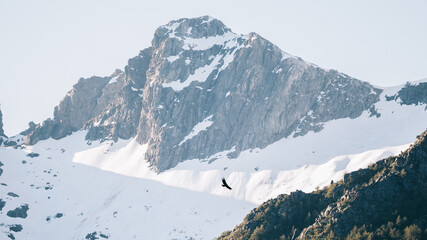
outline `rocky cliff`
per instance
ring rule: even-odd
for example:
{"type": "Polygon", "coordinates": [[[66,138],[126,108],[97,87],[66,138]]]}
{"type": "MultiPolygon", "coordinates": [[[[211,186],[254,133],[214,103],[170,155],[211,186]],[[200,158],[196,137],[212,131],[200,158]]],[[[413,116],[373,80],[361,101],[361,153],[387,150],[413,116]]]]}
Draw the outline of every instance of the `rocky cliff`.
{"type": "Polygon", "coordinates": [[[152,46],[140,52],[137,57],[130,59],[124,71],[117,71],[109,77],[94,77],[80,80],[54,110],[54,119],[49,119],[27,134],[27,144],[34,144],[38,141],[51,137],[57,139],[81,129],[88,129],[87,140],[111,138],[128,138],[136,136],[139,143],[148,145],[146,158],[157,172],[176,166],[181,161],[189,159],[205,159],[218,152],[227,151],[230,156],[237,156],[242,150],[258,147],[262,148],[284,137],[298,137],[310,131],[320,131],[324,123],[333,119],[358,117],[364,110],[374,109],[373,104],[379,100],[380,89],[334,70],[324,69],[284,52],[267,40],[255,33],[241,35],[234,33],[219,20],[207,16],[198,18],[176,20],[158,28],[152,41],[152,46]]]}
{"type": "Polygon", "coordinates": [[[34,126],[30,122],[30,128],[22,133],[27,135],[26,143],[31,145],[43,140],[51,137],[57,139],[64,137],[78,130],[84,129],[88,130],[87,136],[87,140],[102,140],[108,138],[120,138],[127,139],[136,135],[137,128],[140,116],[142,99],[141,96],[141,89],[145,84],[145,72],[148,66],[151,50],[147,49],[141,52],[137,57],[130,59],[124,71],[116,70],[110,77],[93,77],[85,79],[81,78],[54,109],[54,117],[34,126]]]}
{"type": "Polygon", "coordinates": [[[2,116],[3,118],[2,113],[0,108],[0,137],[4,136],[5,138],[5,136],[3,128],[3,123],[2,120],[3,122],[2,118],[2,116]]]}
{"type": "Polygon", "coordinates": [[[409,105],[416,104],[414,105],[422,104],[426,104],[427,102],[427,82],[422,82],[414,84],[408,83],[394,95],[390,96],[386,96],[387,101],[399,101],[401,105],[409,105]]]}
{"type": "Polygon", "coordinates": [[[3,138],[6,138],[6,135],[4,133],[3,126],[2,117],[2,113],[0,108],[0,145],[2,144],[4,140],[3,138]]]}
{"type": "Polygon", "coordinates": [[[371,165],[367,169],[363,169],[345,175],[344,179],[325,188],[308,194],[299,191],[270,200],[253,210],[245,218],[244,222],[231,231],[225,233],[218,239],[425,239],[427,235],[426,229],[427,225],[427,167],[427,131],[425,131],[409,149],[397,156],[388,158],[371,165]]]}

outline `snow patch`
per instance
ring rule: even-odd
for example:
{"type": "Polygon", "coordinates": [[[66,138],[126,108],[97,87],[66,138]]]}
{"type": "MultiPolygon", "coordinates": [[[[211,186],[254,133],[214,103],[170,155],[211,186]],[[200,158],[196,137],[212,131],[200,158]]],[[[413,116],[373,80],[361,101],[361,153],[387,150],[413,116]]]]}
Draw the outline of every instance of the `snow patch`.
{"type": "Polygon", "coordinates": [[[223,63],[221,67],[218,70],[217,76],[221,71],[225,70],[234,59],[236,53],[241,47],[242,46],[237,46],[235,49],[226,55],[225,55],[223,59],[223,63]]]}
{"type": "Polygon", "coordinates": [[[287,53],[282,51],[281,53],[282,55],[281,61],[283,61],[290,58],[296,58],[296,57],[287,53]]]}
{"type": "Polygon", "coordinates": [[[175,55],[177,56],[170,56],[166,58],[167,61],[171,63],[172,63],[180,58],[179,55],[175,55]]]}
{"type": "MultiPolygon", "coordinates": [[[[158,181],[147,178],[137,178],[113,173],[110,169],[120,172],[127,172],[131,175],[157,176],[150,169],[148,164],[143,157],[147,146],[138,144],[135,139],[130,140],[108,141],[101,143],[96,141],[89,145],[84,141],[86,131],[80,131],[59,140],[50,139],[38,142],[35,146],[25,146],[24,149],[0,148],[0,158],[3,163],[1,181],[5,186],[0,187],[0,194],[5,196],[9,191],[20,195],[16,198],[7,198],[7,203],[0,214],[2,221],[0,228],[0,239],[7,238],[5,234],[10,231],[9,226],[17,223],[22,225],[23,230],[12,234],[17,239],[50,239],[85,239],[88,233],[96,232],[102,233],[112,239],[213,239],[237,224],[256,205],[228,197],[217,196],[207,193],[192,191],[177,187],[165,185],[158,181]],[[8,218],[5,213],[24,204],[29,204],[28,217],[23,219],[8,218]],[[41,155],[34,159],[26,156],[27,152],[36,152],[41,155]]],[[[210,179],[198,179],[206,184],[210,179]]],[[[219,177],[217,186],[222,189],[219,177]]]]}
{"type": "Polygon", "coordinates": [[[221,55],[217,55],[211,62],[210,64],[206,65],[195,70],[194,74],[191,75],[184,81],[182,83],[180,79],[173,81],[169,83],[163,83],[162,86],[166,88],[167,87],[171,87],[174,91],[178,92],[189,86],[193,81],[204,82],[205,82],[211,73],[215,70],[218,65],[220,60],[222,57],[221,55]]]}
{"type": "Polygon", "coordinates": [[[107,83],[109,84],[118,82],[117,81],[117,80],[120,76],[120,74],[116,76],[111,78],[109,82],[107,83]]]}
{"type": "Polygon", "coordinates": [[[188,135],[184,137],[184,139],[177,145],[181,145],[187,141],[191,139],[195,136],[197,136],[200,132],[205,131],[210,127],[213,123],[212,119],[213,115],[210,115],[201,122],[195,125],[188,135]]]}
{"type": "MultiPolygon", "coordinates": [[[[205,38],[186,38],[181,40],[184,42],[183,49],[186,50],[190,50],[201,51],[209,49],[216,45],[225,45],[226,42],[234,40],[233,43],[240,36],[230,31],[229,31],[222,35],[213,36],[205,38]]],[[[235,46],[235,44],[232,45],[235,46]]]]}
{"type": "Polygon", "coordinates": [[[181,20],[172,22],[167,25],[164,25],[159,28],[166,28],[168,30],[168,34],[172,37],[176,37],[175,35],[175,31],[179,26],[185,19],[183,19],[181,20]]]}

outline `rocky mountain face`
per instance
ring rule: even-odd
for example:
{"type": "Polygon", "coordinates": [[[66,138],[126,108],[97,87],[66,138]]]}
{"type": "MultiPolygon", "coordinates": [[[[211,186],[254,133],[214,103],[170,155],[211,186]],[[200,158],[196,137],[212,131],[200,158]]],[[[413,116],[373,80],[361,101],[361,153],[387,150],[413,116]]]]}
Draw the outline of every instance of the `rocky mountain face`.
{"type": "Polygon", "coordinates": [[[5,137],[4,131],[3,128],[3,123],[2,120],[3,122],[2,118],[2,116],[3,118],[2,113],[0,108],[0,137],[5,137]]]}
{"type": "Polygon", "coordinates": [[[320,131],[325,122],[335,119],[360,116],[363,111],[370,109],[372,116],[377,116],[374,105],[379,99],[380,89],[334,70],[326,70],[284,52],[267,40],[255,33],[244,35],[235,34],[219,20],[206,16],[198,18],[176,20],[158,28],[152,41],[152,46],[140,52],[137,57],[130,59],[123,72],[119,70],[109,77],[94,77],[79,80],[55,108],[54,117],[28,130],[26,144],[32,144],[50,137],[57,139],[81,129],[87,129],[87,140],[127,138],[136,137],[139,143],[148,145],[146,157],[156,171],[164,171],[187,159],[207,159],[213,154],[225,151],[234,158],[243,150],[257,147],[262,148],[284,137],[298,137],[312,131],[320,131]]]}
{"type": "Polygon", "coordinates": [[[367,169],[363,169],[345,175],[344,179],[325,188],[308,194],[299,191],[286,195],[282,195],[263,204],[246,216],[244,222],[231,231],[225,233],[218,239],[426,239],[427,215],[427,208],[425,204],[427,200],[427,131],[425,131],[409,149],[397,156],[388,158],[371,165],[367,169]]]}
{"type": "Polygon", "coordinates": [[[409,83],[406,84],[403,88],[398,91],[398,93],[392,96],[386,96],[387,101],[399,101],[402,106],[402,104],[406,105],[410,105],[415,104],[415,105],[422,104],[426,104],[427,102],[427,82],[423,82],[413,85],[409,83]]]}
{"type": "Polygon", "coordinates": [[[1,145],[2,144],[4,140],[3,138],[6,138],[6,135],[4,133],[3,126],[2,117],[2,113],[0,108],[0,147],[1,145]]]}
{"type": "Polygon", "coordinates": [[[130,60],[124,71],[116,70],[110,77],[93,77],[85,79],[81,78],[54,109],[54,119],[48,119],[41,124],[30,123],[30,128],[20,134],[27,135],[26,143],[31,145],[43,140],[51,137],[57,139],[64,137],[78,130],[84,129],[88,129],[87,140],[94,140],[105,139],[110,137],[127,139],[136,135],[141,109],[142,100],[140,90],[145,84],[145,72],[148,66],[149,60],[145,59],[151,54],[150,48],[140,52],[138,56],[130,60]],[[142,75],[137,71],[143,71],[142,75]]]}

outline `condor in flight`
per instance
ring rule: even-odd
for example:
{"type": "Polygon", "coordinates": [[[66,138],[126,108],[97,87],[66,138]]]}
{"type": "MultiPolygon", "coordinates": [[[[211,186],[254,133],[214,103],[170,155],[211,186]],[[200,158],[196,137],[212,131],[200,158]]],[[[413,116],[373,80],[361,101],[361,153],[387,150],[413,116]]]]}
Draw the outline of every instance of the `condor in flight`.
{"type": "Polygon", "coordinates": [[[233,189],[226,183],[225,178],[222,178],[222,184],[223,182],[222,186],[228,188],[229,190],[233,189]]]}

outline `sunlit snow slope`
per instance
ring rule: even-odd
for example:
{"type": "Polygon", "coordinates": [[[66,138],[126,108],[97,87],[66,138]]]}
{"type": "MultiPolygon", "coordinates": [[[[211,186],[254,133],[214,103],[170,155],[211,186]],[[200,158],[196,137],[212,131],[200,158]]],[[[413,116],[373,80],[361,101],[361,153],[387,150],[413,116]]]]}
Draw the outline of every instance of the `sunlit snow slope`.
{"type": "Polygon", "coordinates": [[[298,189],[310,191],[340,179],[344,174],[367,166],[371,163],[404,150],[415,140],[415,136],[426,129],[427,112],[424,105],[401,105],[395,101],[385,101],[385,95],[393,95],[399,88],[391,88],[382,93],[381,102],[374,104],[381,117],[369,117],[368,111],[355,119],[343,119],[327,122],[322,131],[295,138],[290,137],[274,143],[263,149],[244,150],[236,159],[227,158],[227,151],[216,154],[206,159],[196,159],[184,161],[174,168],[159,174],[151,171],[143,156],[147,146],[138,144],[135,139],[125,140],[87,143],[84,139],[85,132],[81,131],[60,140],[48,139],[30,147],[0,148],[0,158],[2,173],[0,177],[0,238],[4,239],[11,234],[17,239],[82,239],[86,237],[120,239],[213,239],[224,231],[231,229],[257,204],[275,196],[298,189]],[[233,189],[229,191],[221,186],[221,177],[226,177],[228,183],[233,189]]]}
{"type": "Polygon", "coordinates": [[[41,142],[34,146],[19,150],[11,148],[1,148],[0,153],[3,172],[0,179],[0,197],[6,204],[1,211],[0,239],[6,239],[7,234],[12,233],[16,239],[83,239],[88,236],[106,236],[112,239],[185,239],[191,237],[198,239],[211,239],[227,229],[239,223],[245,214],[254,207],[252,203],[174,187],[155,181],[121,175],[72,162],[73,156],[89,160],[92,156],[82,154],[89,149],[104,149],[105,157],[115,156],[124,161],[121,170],[132,168],[132,161],[139,160],[141,146],[132,146],[132,143],[120,149],[125,142],[109,145],[110,143],[86,145],[83,132],[78,132],[69,137],[57,141],[49,139],[41,142]],[[7,216],[8,212],[26,204],[28,209],[26,218],[15,218],[7,216]],[[23,229],[19,232],[14,232],[9,229],[20,224],[23,229]],[[25,155],[31,152],[38,153],[38,157],[31,158],[25,155]]]}
{"type": "Polygon", "coordinates": [[[242,152],[238,158],[234,159],[227,157],[228,151],[218,153],[206,159],[195,159],[182,162],[177,167],[159,174],[152,172],[143,157],[146,146],[137,144],[135,140],[121,141],[111,146],[107,143],[75,154],[73,161],[120,174],[159,181],[167,185],[229,197],[257,204],[276,196],[281,193],[286,193],[299,189],[305,191],[310,191],[328,184],[333,180],[339,180],[346,173],[366,167],[371,163],[383,158],[396,154],[407,148],[417,135],[426,129],[426,123],[421,119],[427,119],[427,112],[424,105],[401,105],[395,101],[385,101],[385,95],[393,95],[400,87],[386,89],[381,96],[382,100],[374,105],[382,117],[371,116],[366,110],[359,118],[353,119],[349,118],[331,121],[325,124],[324,130],[316,133],[311,132],[304,136],[295,138],[290,137],[274,143],[263,149],[253,149],[242,152]],[[220,181],[222,177],[226,178],[228,183],[233,187],[233,191],[225,191],[221,186],[220,181]]]}

